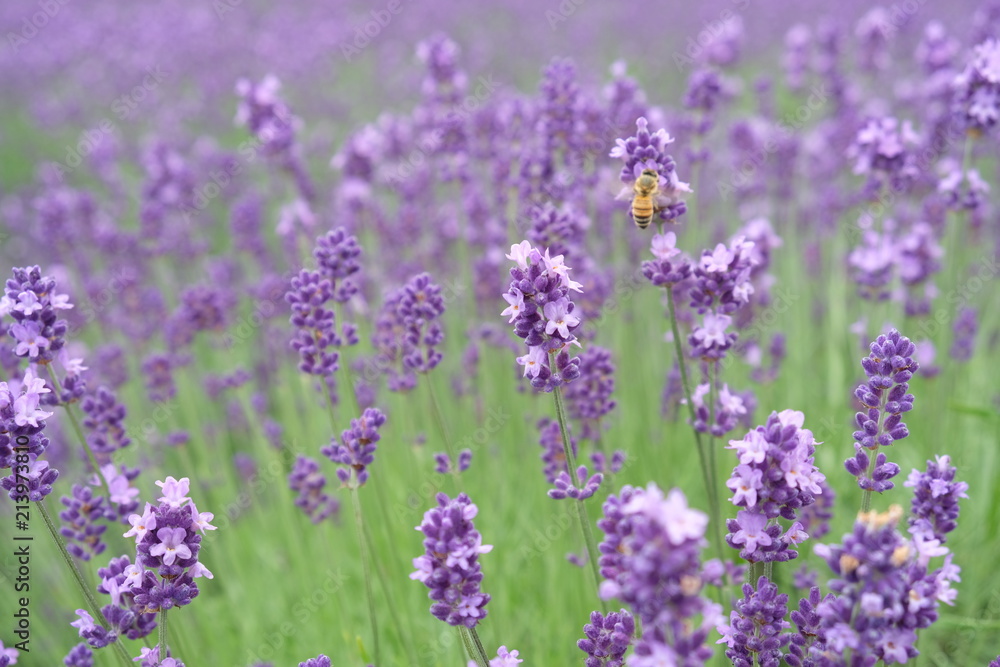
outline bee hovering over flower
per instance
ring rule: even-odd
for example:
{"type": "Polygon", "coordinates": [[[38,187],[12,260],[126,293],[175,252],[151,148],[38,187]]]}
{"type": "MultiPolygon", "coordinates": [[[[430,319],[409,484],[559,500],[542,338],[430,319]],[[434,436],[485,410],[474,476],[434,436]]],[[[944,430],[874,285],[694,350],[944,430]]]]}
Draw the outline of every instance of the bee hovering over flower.
{"type": "MultiPolygon", "coordinates": [[[[652,161],[638,162],[634,167],[635,179],[630,188],[626,184],[616,198],[620,200],[630,199],[630,213],[637,226],[641,229],[646,229],[655,217],[663,211],[676,206],[679,201],[678,193],[690,193],[689,185],[678,180],[675,173],[671,172],[671,180],[660,174],[656,163],[652,161]]],[[[668,216],[670,221],[675,221],[676,215],[668,216]]]]}

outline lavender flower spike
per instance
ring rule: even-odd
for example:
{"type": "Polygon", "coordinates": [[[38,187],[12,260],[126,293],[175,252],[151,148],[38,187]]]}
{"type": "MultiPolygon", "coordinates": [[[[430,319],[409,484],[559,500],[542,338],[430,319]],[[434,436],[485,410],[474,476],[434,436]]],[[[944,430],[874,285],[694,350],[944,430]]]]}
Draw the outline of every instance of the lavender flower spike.
{"type": "Polygon", "coordinates": [[[620,612],[611,612],[604,616],[598,610],[591,613],[590,622],[583,627],[585,638],[578,640],[577,647],[589,655],[585,661],[586,667],[621,667],[625,664],[624,655],[629,647],[635,632],[635,621],[627,610],[621,608],[620,612]]]}
{"type": "Polygon", "coordinates": [[[329,446],[322,448],[321,452],[335,463],[340,463],[343,467],[338,468],[337,477],[345,484],[350,483],[352,469],[356,472],[358,486],[364,485],[368,478],[367,466],[372,464],[377,443],[380,438],[379,429],[386,421],[385,415],[376,408],[367,408],[359,419],[351,419],[351,428],[341,433],[341,444],[337,445],[333,441],[329,446]]]}
{"type": "Polygon", "coordinates": [[[507,258],[517,263],[510,271],[511,282],[507,293],[503,295],[509,306],[500,315],[509,316],[516,335],[524,340],[529,350],[526,355],[517,358],[517,363],[524,367],[524,376],[530,376],[532,386],[542,391],[548,392],[579,377],[580,357],[571,358],[566,348],[579,344],[574,333],[581,324],[579,312],[569,296],[570,291],[582,292],[581,285],[569,277],[570,268],[564,264],[562,254],[552,257],[547,249],[544,254],[525,241],[512,246],[507,258]]]}
{"type": "Polygon", "coordinates": [[[409,578],[423,582],[430,590],[429,596],[433,603],[430,610],[435,617],[451,625],[473,628],[488,614],[485,606],[492,597],[480,591],[480,583],[483,578],[477,556],[492,551],[492,545],[483,545],[481,536],[471,521],[479,511],[464,492],[453,499],[440,492],[437,496],[438,505],[425,513],[422,524],[415,529],[426,535],[423,543],[427,553],[412,560],[416,570],[409,578]]]}
{"type": "Polygon", "coordinates": [[[857,478],[860,489],[881,493],[894,487],[891,479],[899,473],[898,465],[887,462],[886,455],[878,450],[908,436],[909,432],[901,416],[912,409],[914,397],[908,393],[908,381],[920,366],[912,357],[916,348],[910,340],[893,328],[888,335],[880,335],[870,346],[871,354],[860,362],[869,380],[855,389],[855,396],[866,409],[855,414],[855,420],[860,430],[854,432],[856,456],[845,461],[845,468],[857,478]]]}

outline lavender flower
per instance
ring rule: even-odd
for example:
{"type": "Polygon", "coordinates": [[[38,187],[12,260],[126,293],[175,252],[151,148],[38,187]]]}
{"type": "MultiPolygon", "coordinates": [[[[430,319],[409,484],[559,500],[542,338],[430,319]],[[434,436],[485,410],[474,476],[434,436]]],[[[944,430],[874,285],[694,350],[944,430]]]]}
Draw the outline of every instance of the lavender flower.
{"type": "Polygon", "coordinates": [[[509,272],[512,278],[508,291],[503,297],[509,305],[500,315],[510,316],[509,323],[513,323],[515,335],[525,340],[529,352],[525,355],[517,358],[517,363],[524,367],[524,377],[531,376],[532,387],[548,392],[579,377],[579,357],[571,358],[565,348],[578,343],[574,332],[582,322],[575,312],[576,308],[569,296],[570,290],[581,291],[581,286],[569,277],[570,268],[564,265],[562,255],[551,257],[548,250],[543,254],[525,241],[512,246],[507,258],[517,263],[509,272]]]}
{"type": "Polygon", "coordinates": [[[682,492],[674,488],[665,498],[659,488],[652,483],[646,490],[625,486],[619,496],[611,495],[604,504],[604,517],[597,523],[606,536],[599,546],[601,573],[605,578],[600,587],[602,599],[619,598],[628,604],[642,622],[644,633],[629,664],[652,667],[657,664],[701,664],[711,657],[711,649],[704,645],[709,633],[721,620],[721,608],[707,600],[702,594],[703,583],[711,578],[702,568],[699,559],[708,520],[705,514],[689,508],[682,492]]]}
{"type": "MultiPolygon", "coordinates": [[[[73,647],[64,659],[64,663],[65,667],[93,667],[93,653],[84,642],[73,647]]],[[[3,655],[3,651],[0,647],[0,655],[3,655]]]]}
{"type": "Polygon", "coordinates": [[[926,471],[922,472],[913,469],[904,485],[914,489],[909,526],[909,533],[922,535],[928,539],[934,538],[944,545],[948,533],[955,529],[959,512],[959,498],[967,498],[968,483],[954,480],[957,469],[950,464],[950,456],[937,456],[934,461],[928,460],[926,471]]]}
{"type": "Polygon", "coordinates": [[[349,484],[351,479],[351,471],[355,471],[358,487],[363,486],[369,477],[367,467],[373,463],[376,444],[380,439],[379,429],[386,421],[385,415],[376,408],[367,408],[360,418],[351,420],[351,428],[342,432],[339,445],[332,441],[329,446],[322,448],[321,452],[335,463],[343,464],[337,471],[337,475],[343,484],[349,484]]]}
{"type": "Polygon", "coordinates": [[[756,582],[756,588],[748,582],[743,585],[743,598],[736,600],[734,608],[730,615],[730,626],[720,626],[719,630],[723,637],[716,643],[727,643],[726,656],[735,665],[758,665],[762,667],[779,667],[782,657],[782,649],[790,643],[791,637],[783,631],[790,626],[784,619],[787,612],[788,595],[778,593],[778,586],[763,576],[756,582]]]}
{"type": "MultiPolygon", "coordinates": [[[[333,300],[339,303],[347,303],[358,291],[358,287],[352,277],[360,271],[361,267],[358,259],[361,254],[361,249],[355,236],[349,235],[343,227],[337,227],[326,234],[317,238],[313,254],[322,276],[330,280],[333,287],[333,300]]],[[[351,337],[345,330],[344,334],[347,339],[351,337]]]]}
{"type": "Polygon", "coordinates": [[[886,185],[898,191],[906,189],[918,173],[913,150],[908,148],[918,144],[919,138],[908,121],[901,123],[893,117],[870,118],[856,135],[854,142],[848,150],[848,157],[855,160],[854,173],[867,175],[870,179],[865,191],[869,198],[877,198],[879,190],[886,185]]]}
{"type": "Polygon", "coordinates": [[[675,140],[662,128],[653,133],[649,132],[647,118],[641,117],[636,120],[637,131],[635,135],[624,139],[616,139],[616,146],[610,152],[609,157],[622,159],[624,163],[620,175],[621,182],[625,184],[617,198],[630,201],[633,196],[632,188],[643,170],[650,169],[659,173],[659,201],[656,211],[660,220],[670,222],[675,220],[686,212],[686,205],[681,197],[691,192],[689,185],[679,180],[673,158],[666,152],[667,146],[675,140]]]}
{"type": "Polygon", "coordinates": [[[478,560],[479,555],[492,551],[492,545],[483,545],[481,536],[471,521],[479,511],[464,492],[453,499],[442,493],[436,495],[438,506],[425,512],[422,524],[415,529],[426,535],[423,543],[427,553],[414,559],[413,564],[416,569],[409,577],[424,583],[430,590],[429,596],[433,603],[430,609],[433,616],[452,625],[473,628],[487,615],[486,605],[492,597],[481,592],[480,583],[483,577],[478,560]]]}
{"type": "MultiPolygon", "coordinates": [[[[895,528],[902,511],[897,505],[884,515],[873,512],[860,514],[852,533],[846,536],[842,545],[816,547],[817,554],[824,558],[836,576],[829,584],[834,594],[815,604],[811,595],[809,604],[814,606],[816,623],[812,629],[815,639],[809,649],[811,655],[821,655],[831,651],[838,655],[847,649],[872,664],[880,659],[887,664],[906,662],[919,653],[915,647],[917,631],[937,621],[939,602],[951,603],[955,596],[950,582],[958,580],[959,567],[953,565],[949,555],[942,567],[932,572],[927,570],[930,557],[945,555],[949,551],[936,540],[926,540],[917,535],[913,541],[906,541],[895,528]]],[[[799,638],[798,645],[809,643],[805,638],[799,638]]]]}
{"type": "Polygon", "coordinates": [[[1000,118],[1000,50],[1000,43],[995,39],[989,39],[975,47],[965,69],[954,79],[954,108],[968,130],[977,133],[982,133],[993,127],[1000,118]]]}
{"type": "Polygon", "coordinates": [[[299,667],[331,667],[331,660],[325,655],[321,654],[315,658],[311,658],[303,662],[299,663],[299,667]]]}
{"type": "Polygon", "coordinates": [[[582,424],[581,437],[595,441],[600,440],[604,426],[599,422],[615,408],[616,403],[612,397],[615,386],[614,374],[615,370],[609,350],[598,346],[591,346],[580,354],[580,380],[568,385],[564,393],[568,412],[570,417],[578,420],[582,424]]]}
{"type": "Polygon", "coordinates": [[[303,269],[291,281],[291,289],[285,294],[285,300],[291,305],[292,311],[290,322],[296,329],[290,345],[300,354],[299,369],[305,373],[322,377],[331,386],[335,374],[339,367],[339,353],[336,349],[343,342],[336,330],[334,312],[326,306],[334,295],[332,282],[317,271],[303,269]]]}
{"type": "MultiPolygon", "coordinates": [[[[109,509],[105,503],[105,498],[101,496],[94,496],[92,489],[85,485],[73,484],[72,497],[63,496],[60,500],[67,509],[59,513],[59,518],[64,521],[59,533],[67,539],[67,551],[79,560],[89,561],[92,556],[101,555],[107,546],[101,538],[108,526],[97,523],[108,514],[109,509]]],[[[111,518],[118,518],[112,509],[111,518]]]]}
{"type": "Polygon", "coordinates": [[[951,357],[957,361],[966,362],[970,360],[974,353],[975,338],[978,331],[977,310],[971,307],[965,307],[959,313],[953,325],[954,338],[950,350],[951,357]]]}
{"type": "Polygon", "coordinates": [[[152,633],[157,627],[157,614],[147,611],[135,602],[135,594],[139,590],[133,591],[132,587],[140,582],[144,570],[138,563],[132,564],[128,556],[124,555],[116,558],[112,558],[107,567],[98,568],[98,576],[101,582],[97,587],[97,592],[111,596],[111,603],[101,609],[109,624],[114,624],[111,619],[116,618],[127,622],[129,615],[133,622],[121,624],[122,634],[133,640],[145,637],[152,633]]]}
{"type": "Polygon", "coordinates": [[[194,578],[202,577],[213,578],[212,574],[199,560],[202,537],[199,533],[216,529],[210,522],[215,516],[209,512],[200,513],[187,495],[190,483],[188,478],[176,479],[168,475],[165,481],[157,481],[163,492],[156,507],[147,503],[143,515],[134,514],[128,518],[132,528],[123,535],[136,537],[136,566],[130,573],[134,578],[129,589],[134,596],[134,604],[142,608],[144,613],[152,613],[189,604],[200,593],[194,578]]]}
{"type": "Polygon", "coordinates": [[[705,400],[711,387],[707,382],[697,385],[692,395],[692,403],[695,409],[695,419],[693,426],[698,432],[709,433],[716,437],[721,437],[735,428],[737,424],[748,414],[747,399],[752,398],[752,394],[746,396],[738,392],[732,392],[727,384],[723,384],[719,389],[715,407],[714,422],[710,423],[711,414],[710,407],[705,400]]]}
{"type": "Polygon", "coordinates": [[[735,450],[740,460],[726,486],[735,493],[730,500],[738,507],[746,508],[737,512],[737,519],[728,521],[727,543],[732,547],[741,549],[740,557],[752,562],[783,561],[794,559],[798,554],[792,547],[807,537],[798,520],[798,510],[814,503],[816,495],[821,495],[825,478],[814,465],[815,441],[810,430],[802,428],[804,417],[801,412],[787,410],[772,413],[765,424],[747,433],[743,440],[732,440],[727,448],[735,450]],[[784,533],[776,521],[779,517],[795,523],[784,533]]]}
{"type": "Polygon", "coordinates": [[[165,326],[165,336],[171,351],[176,352],[190,345],[197,333],[205,331],[223,331],[231,320],[236,304],[236,297],[232,290],[216,285],[195,285],[185,289],[181,292],[179,305],[169,317],[165,326]]]}
{"type": "Polygon", "coordinates": [[[597,611],[591,612],[590,622],[583,627],[585,638],[578,640],[577,646],[588,655],[585,663],[586,667],[624,667],[624,655],[629,647],[635,632],[634,620],[627,610],[621,608],[620,612],[610,612],[606,616],[597,611]]]}
{"type": "Polygon", "coordinates": [[[694,283],[690,293],[691,307],[703,314],[713,310],[718,314],[729,314],[746,305],[755,291],[750,281],[751,272],[760,256],[755,261],[754,250],[757,244],[746,240],[744,236],[736,236],[728,247],[720,242],[712,251],[704,250],[700,259],[693,269],[694,283]]]}
{"type": "MultiPolygon", "coordinates": [[[[537,424],[540,434],[539,444],[542,448],[541,458],[544,464],[543,472],[549,484],[554,484],[556,480],[561,474],[568,473],[568,465],[565,454],[560,426],[558,421],[548,418],[541,418],[537,424]]],[[[571,434],[570,439],[573,455],[577,456],[577,441],[571,434]]]]}
{"type": "Polygon", "coordinates": [[[588,478],[588,471],[586,466],[580,465],[576,471],[576,476],[579,486],[574,486],[569,474],[564,471],[559,473],[554,482],[555,488],[548,491],[548,497],[555,499],[561,499],[570,498],[582,501],[592,497],[597,491],[603,479],[603,474],[598,472],[588,478]]]}
{"type": "Polygon", "coordinates": [[[44,434],[46,421],[53,413],[39,409],[43,396],[51,391],[40,378],[36,377],[31,366],[25,372],[18,396],[11,392],[6,382],[0,382],[0,458],[0,470],[9,470],[11,474],[0,479],[0,487],[6,490],[11,499],[22,503],[26,500],[37,502],[52,492],[52,486],[60,473],[41,458],[51,442],[44,434]]]}
{"type": "Polygon", "coordinates": [[[436,453],[434,456],[436,465],[435,472],[442,474],[446,474],[454,472],[460,473],[465,471],[470,467],[473,453],[471,449],[466,448],[459,452],[457,459],[457,463],[453,463],[450,457],[447,453],[436,453]]]}
{"type": "Polygon", "coordinates": [[[171,355],[161,354],[151,354],[142,363],[141,370],[145,378],[145,384],[148,396],[151,401],[160,402],[173,398],[177,393],[172,373],[173,364],[171,355]]]}
{"type": "Polygon", "coordinates": [[[676,247],[676,236],[674,232],[668,232],[664,234],[657,234],[652,237],[650,248],[656,260],[644,261],[641,266],[643,276],[655,286],[670,287],[687,279],[691,271],[691,263],[676,247]]]}
{"type": "Polygon", "coordinates": [[[56,294],[56,281],[50,276],[43,277],[38,266],[12,269],[12,278],[6,281],[3,302],[0,306],[0,313],[10,315],[14,321],[7,329],[7,334],[17,343],[13,351],[18,357],[27,358],[33,363],[48,364],[54,359],[54,354],[63,348],[67,326],[65,320],[57,319],[56,310],[74,308],[66,296],[56,294]]]}
{"type": "Polygon", "coordinates": [[[865,409],[854,416],[859,430],[854,432],[856,456],[845,461],[845,468],[858,479],[859,487],[864,490],[871,490],[881,493],[894,487],[890,480],[899,473],[898,465],[888,462],[885,453],[878,450],[910,435],[901,416],[912,409],[914,397],[908,393],[908,382],[919,366],[911,356],[915,351],[915,345],[893,328],[888,335],[880,335],[870,346],[870,355],[862,360],[861,364],[869,380],[856,388],[854,395],[865,409]],[[868,470],[872,463],[870,456],[875,456],[874,467],[868,470]]]}
{"type": "Polygon", "coordinates": [[[95,393],[87,395],[81,403],[81,408],[85,415],[82,425],[88,430],[87,442],[98,464],[102,466],[111,462],[114,453],[128,446],[132,442],[127,435],[123,424],[127,411],[125,406],[119,402],[115,393],[105,387],[99,387],[95,393]]]}
{"type": "Polygon", "coordinates": [[[399,370],[390,367],[389,388],[395,391],[404,391],[416,387],[416,373],[427,373],[440,363],[443,354],[437,349],[444,341],[444,332],[440,319],[444,312],[445,306],[440,287],[432,282],[428,274],[422,273],[411,278],[404,286],[388,295],[377,319],[374,342],[383,359],[399,366],[399,370]]]}
{"type": "Polygon", "coordinates": [[[325,519],[338,513],[340,505],[338,500],[325,493],[326,477],[320,472],[318,463],[314,460],[300,455],[296,460],[295,464],[289,476],[289,487],[299,494],[295,501],[296,506],[300,507],[313,522],[317,524],[325,519]]]}

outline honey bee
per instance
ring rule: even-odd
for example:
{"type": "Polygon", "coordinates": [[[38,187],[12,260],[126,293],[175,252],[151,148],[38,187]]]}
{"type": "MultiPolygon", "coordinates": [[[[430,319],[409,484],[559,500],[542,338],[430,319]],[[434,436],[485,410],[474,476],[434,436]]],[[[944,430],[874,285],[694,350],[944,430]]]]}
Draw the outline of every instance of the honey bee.
{"type": "Polygon", "coordinates": [[[659,174],[651,169],[644,169],[633,186],[633,196],[631,204],[631,212],[636,225],[641,229],[647,228],[655,214],[659,209],[658,203],[659,187],[659,174]]]}

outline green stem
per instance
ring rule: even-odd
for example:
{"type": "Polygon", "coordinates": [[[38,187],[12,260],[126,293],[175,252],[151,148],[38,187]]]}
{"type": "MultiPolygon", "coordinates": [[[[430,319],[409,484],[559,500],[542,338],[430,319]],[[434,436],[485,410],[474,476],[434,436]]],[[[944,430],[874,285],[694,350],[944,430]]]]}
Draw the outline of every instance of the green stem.
{"type": "Polygon", "coordinates": [[[159,637],[158,641],[159,651],[159,657],[161,662],[169,657],[168,633],[167,616],[168,609],[161,609],[159,623],[159,637]]]}
{"type": "MultiPolygon", "coordinates": [[[[66,549],[65,544],[59,534],[42,500],[35,503],[43,519],[45,524],[65,563],[70,570],[77,584],[84,596],[95,620],[105,629],[109,629],[105,618],[93,593],[87,585],[76,563],[66,549]]],[[[115,652],[125,667],[131,667],[132,663],[119,637],[112,645],[115,647],[115,652]]]]}
{"type": "MultiPolygon", "coordinates": [[[[597,548],[584,502],[585,501],[570,499],[576,507],[576,512],[586,547],[594,581],[595,592],[599,589],[601,578],[599,569],[597,548]]],[[[562,443],[569,473],[571,479],[576,473],[576,462],[567,428],[567,421],[561,388],[557,386],[552,390],[555,398],[557,417],[560,427],[562,443]]],[[[607,609],[606,602],[602,600],[602,605],[607,609]]]]}
{"type": "Polygon", "coordinates": [[[464,626],[459,626],[460,631],[464,645],[469,656],[477,665],[477,667],[489,667],[489,658],[477,633],[475,628],[468,628],[464,626]]]}
{"type": "Polygon", "coordinates": [[[351,487],[351,494],[358,535],[365,581],[366,595],[373,639],[373,649],[376,665],[381,665],[379,639],[372,587],[371,562],[368,545],[365,534],[360,499],[358,491],[357,480],[355,475],[354,483],[351,487]]]}
{"type": "Polygon", "coordinates": [[[446,451],[456,472],[457,470],[458,460],[455,454],[453,447],[436,394],[433,383],[428,375],[424,374],[424,383],[428,388],[434,418],[439,431],[444,442],[446,451]]]}
{"type": "Polygon", "coordinates": [[[708,452],[700,433],[694,426],[696,418],[681,340],[676,314],[676,307],[673,292],[671,286],[667,286],[666,290],[668,297],[668,307],[677,361],[680,372],[684,393],[695,439],[710,511],[710,522],[713,527],[717,554],[720,560],[724,560],[720,527],[721,522],[717,491],[708,452]]]}

